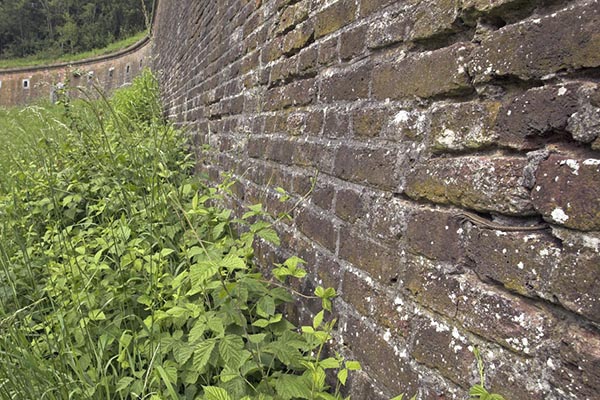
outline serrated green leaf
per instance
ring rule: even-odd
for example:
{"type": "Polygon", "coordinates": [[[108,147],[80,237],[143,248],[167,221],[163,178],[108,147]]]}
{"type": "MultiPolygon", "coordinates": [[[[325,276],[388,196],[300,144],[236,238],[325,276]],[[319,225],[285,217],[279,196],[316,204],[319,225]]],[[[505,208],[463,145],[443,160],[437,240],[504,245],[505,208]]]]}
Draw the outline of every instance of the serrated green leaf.
{"type": "Polygon", "coordinates": [[[313,328],[316,329],[320,326],[323,321],[324,317],[324,310],[322,310],[314,316],[313,321],[313,328]]]}
{"type": "Polygon", "coordinates": [[[340,362],[331,356],[330,358],[325,359],[321,360],[318,362],[319,366],[325,369],[330,369],[339,368],[340,366],[340,362]]]}
{"type": "Polygon", "coordinates": [[[347,380],[348,374],[348,370],[344,368],[345,369],[342,369],[338,372],[337,377],[339,381],[342,385],[345,385],[347,380]]]}
{"type": "Polygon", "coordinates": [[[190,279],[191,277],[193,287],[203,286],[205,283],[217,274],[219,269],[217,264],[210,262],[199,262],[191,266],[190,271],[190,279]]]}
{"type": "Polygon", "coordinates": [[[192,343],[196,342],[198,339],[202,338],[205,332],[206,332],[207,326],[206,321],[202,320],[203,319],[198,319],[194,324],[192,328],[189,333],[189,342],[192,343]]]}
{"type": "Polygon", "coordinates": [[[263,342],[267,335],[264,333],[259,333],[261,334],[256,334],[248,335],[248,339],[251,343],[256,344],[263,342]]]}
{"type": "Polygon", "coordinates": [[[128,389],[134,380],[134,378],[130,377],[122,377],[118,382],[115,388],[116,392],[121,392],[125,390],[126,389],[128,389]]]}
{"type": "Polygon", "coordinates": [[[175,359],[179,365],[183,366],[190,358],[194,352],[194,347],[188,343],[181,343],[173,349],[173,354],[175,359]]]}
{"type": "Polygon", "coordinates": [[[345,367],[349,370],[353,371],[354,370],[361,370],[362,368],[359,362],[357,361],[346,361],[345,363],[345,367]]]}
{"type": "Polygon", "coordinates": [[[203,386],[204,392],[204,400],[232,400],[231,398],[225,389],[219,387],[211,386],[203,386]]]}
{"type": "Polygon", "coordinates": [[[244,343],[241,337],[236,335],[227,335],[219,341],[219,353],[222,359],[225,361],[225,365],[229,367],[234,370],[239,369],[242,364],[247,360],[242,358],[245,354],[243,353],[244,347],[244,343]]]}
{"type": "Polygon", "coordinates": [[[268,318],[275,314],[275,304],[274,299],[270,296],[263,296],[257,303],[257,314],[262,317],[268,318]]]}
{"type": "Polygon", "coordinates": [[[228,254],[227,256],[222,259],[219,263],[219,265],[220,265],[226,269],[231,271],[235,270],[239,270],[246,269],[246,263],[244,259],[234,254],[228,254]]]}
{"type": "Polygon", "coordinates": [[[294,398],[301,399],[311,399],[310,381],[305,376],[289,375],[282,375],[275,381],[275,390],[280,397],[285,400],[289,400],[294,398]]]}
{"type": "Polygon", "coordinates": [[[257,231],[257,236],[276,246],[280,246],[281,244],[280,239],[278,235],[275,230],[271,229],[265,229],[258,232],[257,231]]]}
{"type": "Polygon", "coordinates": [[[216,345],[216,341],[214,339],[210,339],[201,342],[197,344],[194,351],[193,362],[193,367],[195,371],[203,371],[207,365],[213,351],[216,345]]]}

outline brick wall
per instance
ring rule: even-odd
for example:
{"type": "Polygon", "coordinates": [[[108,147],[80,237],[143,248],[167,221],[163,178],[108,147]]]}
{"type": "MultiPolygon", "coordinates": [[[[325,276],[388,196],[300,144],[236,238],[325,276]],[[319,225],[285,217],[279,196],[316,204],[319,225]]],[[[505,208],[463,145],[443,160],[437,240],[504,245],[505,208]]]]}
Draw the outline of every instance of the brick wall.
{"type": "MultiPolygon", "coordinates": [[[[488,386],[509,399],[594,399],[600,396],[600,94],[600,5],[599,1],[513,0],[330,0],[238,0],[206,1],[160,1],[154,50],[169,118],[188,129],[202,161],[199,167],[217,181],[222,173],[231,170],[239,180],[234,201],[241,203],[263,202],[275,214],[283,208],[274,189],[280,186],[298,198],[306,193],[316,179],[312,195],[293,212],[293,221],[280,226],[283,248],[260,245],[257,252],[264,265],[295,253],[307,260],[312,280],[299,289],[309,292],[316,284],[334,286],[341,295],[334,305],[339,316],[338,340],[344,353],[360,360],[365,370],[353,378],[348,389],[355,399],[384,399],[403,392],[420,393],[420,399],[464,399],[478,376],[471,346],[479,346],[486,364],[488,386]],[[548,224],[548,229],[526,230],[525,226],[548,224]],[[213,151],[200,151],[208,143],[213,151]]],[[[303,305],[300,318],[312,309],[310,304],[303,305]]]]}
{"type": "Polygon", "coordinates": [[[0,70],[0,107],[10,107],[28,104],[40,100],[53,100],[56,85],[69,79],[71,85],[88,88],[94,85],[98,86],[108,93],[119,87],[131,82],[134,77],[138,75],[143,68],[151,63],[150,54],[151,48],[150,41],[146,38],[126,49],[109,55],[108,55],[71,63],[63,63],[49,66],[31,67],[0,70]]]}

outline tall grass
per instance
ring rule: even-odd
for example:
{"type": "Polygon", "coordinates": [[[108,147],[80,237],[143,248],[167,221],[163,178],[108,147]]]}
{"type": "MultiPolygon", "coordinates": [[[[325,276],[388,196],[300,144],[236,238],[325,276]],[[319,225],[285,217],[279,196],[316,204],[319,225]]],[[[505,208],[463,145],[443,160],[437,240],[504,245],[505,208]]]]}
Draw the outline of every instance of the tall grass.
{"type": "MultiPolygon", "coordinates": [[[[73,100],[61,92],[59,104],[0,111],[0,138],[4,143],[0,166],[0,399],[183,399],[198,400],[339,399],[349,371],[360,368],[357,362],[346,362],[340,354],[321,360],[335,321],[327,321],[324,310],[316,314],[312,324],[300,331],[283,317],[282,305],[293,300],[283,284],[286,279],[303,277],[302,260],[293,257],[272,269],[276,281],[263,278],[253,264],[253,243],[257,237],[278,244],[278,238],[260,205],[253,205],[240,219],[219,206],[232,183],[227,181],[211,188],[190,174],[195,163],[186,152],[183,135],[164,122],[158,100],[157,82],[148,71],[111,99],[73,100]],[[334,393],[329,393],[325,370],[338,370],[334,393]]],[[[323,309],[330,310],[334,289],[316,288],[314,298],[322,298],[323,309]]],[[[290,198],[282,192],[282,203],[290,198]]]]}

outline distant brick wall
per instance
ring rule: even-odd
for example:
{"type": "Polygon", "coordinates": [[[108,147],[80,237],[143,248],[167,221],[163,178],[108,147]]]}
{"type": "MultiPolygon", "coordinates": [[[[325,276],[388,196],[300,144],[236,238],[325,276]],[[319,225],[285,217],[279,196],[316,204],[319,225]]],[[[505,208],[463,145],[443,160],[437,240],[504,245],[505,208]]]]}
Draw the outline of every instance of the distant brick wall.
{"type": "Polygon", "coordinates": [[[258,253],[265,264],[294,253],[306,259],[313,280],[301,289],[308,292],[317,284],[334,286],[341,295],[334,305],[340,318],[338,336],[346,353],[360,360],[365,370],[351,381],[349,391],[355,399],[383,399],[404,392],[420,392],[420,399],[465,399],[468,387],[477,381],[476,364],[469,346],[478,345],[485,361],[489,386],[509,399],[596,399],[600,397],[600,94],[600,5],[599,1],[441,0],[430,1],[350,0],[239,0],[205,1],[182,0],[160,2],[154,49],[169,118],[189,128],[196,148],[206,160],[200,167],[216,180],[224,171],[232,171],[242,184],[235,187],[236,200],[243,203],[263,202],[273,213],[283,209],[274,190],[279,185],[297,197],[307,192],[314,176],[317,183],[309,200],[294,212],[293,222],[281,225],[283,249],[261,245],[258,253]],[[514,229],[496,230],[464,217],[464,211],[514,229]],[[552,229],[523,231],[518,226],[546,222],[552,229]],[[201,153],[202,144],[211,144],[213,153],[201,153]]]}
{"type": "Polygon", "coordinates": [[[132,81],[144,67],[150,65],[151,61],[150,57],[151,45],[147,38],[124,50],[108,55],[71,63],[64,63],[50,66],[30,67],[0,70],[0,107],[10,107],[28,104],[34,101],[52,99],[57,84],[63,82],[68,78],[72,86],[90,87],[94,84],[100,87],[107,93],[132,81]]]}

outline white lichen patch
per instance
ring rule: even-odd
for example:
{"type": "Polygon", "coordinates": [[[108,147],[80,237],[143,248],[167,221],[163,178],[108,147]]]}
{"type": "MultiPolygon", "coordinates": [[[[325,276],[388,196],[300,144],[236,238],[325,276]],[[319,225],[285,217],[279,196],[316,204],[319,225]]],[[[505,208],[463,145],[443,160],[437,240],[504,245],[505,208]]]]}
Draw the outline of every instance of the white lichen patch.
{"type": "Polygon", "coordinates": [[[590,166],[596,166],[600,165],[600,159],[587,159],[583,161],[583,165],[590,166]]]}
{"type": "Polygon", "coordinates": [[[553,220],[559,223],[563,223],[567,221],[569,217],[564,211],[562,208],[558,207],[552,211],[551,216],[553,220]]]}
{"type": "Polygon", "coordinates": [[[579,173],[580,166],[577,160],[569,159],[568,159],[560,162],[560,165],[566,165],[571,168],[573,174],[575,175],[579,175],[578,171],[579,173]]]}
{"type": "Polygon", "coordinates": [[[558,91],[558,96],[562,96],[566,94],[568,90],[564,87],[561,87],[558,91]]]}

